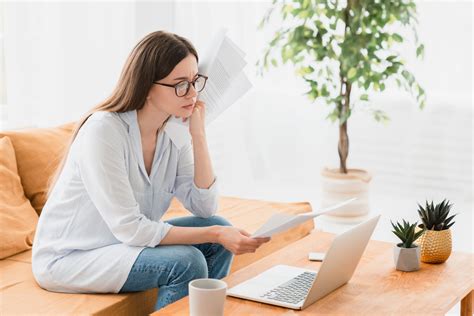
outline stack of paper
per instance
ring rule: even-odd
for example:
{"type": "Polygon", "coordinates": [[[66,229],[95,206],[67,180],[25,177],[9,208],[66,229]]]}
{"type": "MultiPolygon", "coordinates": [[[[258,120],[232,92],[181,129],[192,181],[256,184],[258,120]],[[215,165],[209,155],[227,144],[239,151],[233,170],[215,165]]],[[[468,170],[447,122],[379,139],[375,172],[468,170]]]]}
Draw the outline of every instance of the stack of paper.
{"type": "MultiPolygon", "coordinates": [[[[246,64],[245,58],[245,54],[226,34],[226,29],[221,29],[209,46],[207,52],[199,66],[199,73],[209,77],[205,89],[199,94],[199,99],[205,102],[206,106],[206,124],[210,123],[225,110],[228,108],[247,92],[252,86],[252,85],[243,71],[246,64]]],[[[191,138],[189,131],[189,120],[183,123],[181,118],[172,117],[165,126],[166,133],[173,134],[179,148],[190,142],[191,138]]]]}

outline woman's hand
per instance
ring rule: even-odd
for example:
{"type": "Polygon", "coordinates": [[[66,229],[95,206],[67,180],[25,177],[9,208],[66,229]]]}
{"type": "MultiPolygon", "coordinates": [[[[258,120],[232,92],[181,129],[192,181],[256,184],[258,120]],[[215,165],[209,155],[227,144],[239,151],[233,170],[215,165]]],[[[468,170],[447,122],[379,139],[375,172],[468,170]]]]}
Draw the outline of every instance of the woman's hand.
{"type": "Polygon", "coordinates": [[[192,137],[198,137],[205,136],[205,115],[206,109],[205,104],[203,101],[197,100],[193,109],[193,112],[190,117],[186,118],[182,118],[183,123],[184,122],[189,119],[189,131],[192,137]]]}
{"type": "Polygon", "coordinates": [[[270,241],[270,238],[250,238],[250,234],[243,230],[230,226],[215,226],[219,228],[218,229],[217,242],[236,255],[247,253],[253,253],[264,243],[270,241]]]}
{"type": "MultiPolygon", "coordinates": [[[[189,118],[189,131],[192,137],[196,137],[196,136],[200,137],[205,135],[205,117],[206,107],[204,101],[197,100],[193,109],[193,113],[187,118],[181,116],[182,122],[186,122],[189,118]]],[[[179,118],[179,115],[174,117],[179,118]]]]}

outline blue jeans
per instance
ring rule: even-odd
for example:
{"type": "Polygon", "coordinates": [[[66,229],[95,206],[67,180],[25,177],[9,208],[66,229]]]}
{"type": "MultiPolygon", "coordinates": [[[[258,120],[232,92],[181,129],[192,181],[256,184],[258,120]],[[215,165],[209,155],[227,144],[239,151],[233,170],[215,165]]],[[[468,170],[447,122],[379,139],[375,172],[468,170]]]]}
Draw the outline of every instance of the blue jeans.
{"type": "MultiPolygon", "coordinates": [[[[219,244],[209,243],[192,245],[159,245],[153,248],[148,247],[142,250],[135,262],[127,279],[120,292],[131,292],[142,291],[154,288],[159,288],[158,298],[155,307],[155,311],[188,295],[188,283],[194,279],[203,278],[213,278],[220,279],[228,275],[233,257],[232,253],[219,244]]],[[[209,218],[202,218],[194,216],[189,216],[171,219],[167,221],[170,225],[189,227],[202,227],[215,225],[230,226],[230,222],[219,216],[213,216],[209,218]]]]}

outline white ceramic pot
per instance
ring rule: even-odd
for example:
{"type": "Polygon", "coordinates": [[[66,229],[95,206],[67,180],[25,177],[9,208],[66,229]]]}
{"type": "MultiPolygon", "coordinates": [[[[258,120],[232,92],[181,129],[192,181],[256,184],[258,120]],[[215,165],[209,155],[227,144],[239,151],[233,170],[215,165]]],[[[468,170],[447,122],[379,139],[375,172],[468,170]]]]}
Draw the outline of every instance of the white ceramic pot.
{"type": "Polygon", "coordinates": [[[418,246],[411,248],[407,248],[399,247],[397,244],[394,248],[394,262],[397,270],[408,272],[415,271],[419,270],[420,266],[420,249],[418,246]]]}
{"type": "Polygon", "coordinates": [[[322,208],[333,205],[353,197],[358,198],[355,201],[331,213],[331,216],[344,217],[357,217],[367,215],[369,212],[369,185],[372,177],[370,173],[361,169],[349,169],[347,174],[341,173],[336,169],[324,168],[321,173],[322,182],[321,186],[322,190],[322,197],[321,206],[322,208]]]}

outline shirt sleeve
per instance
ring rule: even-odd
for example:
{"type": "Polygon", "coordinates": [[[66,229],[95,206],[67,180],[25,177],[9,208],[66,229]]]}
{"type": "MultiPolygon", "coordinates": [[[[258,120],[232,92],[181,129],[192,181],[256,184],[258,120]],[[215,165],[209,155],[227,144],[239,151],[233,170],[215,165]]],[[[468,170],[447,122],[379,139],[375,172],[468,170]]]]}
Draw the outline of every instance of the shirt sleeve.
{"type": "Polygon", "coordinates": [[[139,205],[135,199],[126,166],[126,144],[123,137],[115,126],[104,122],[90,121],[84,125],[79,145],[80,157],[78,164],[84,187],[93,203],[115,237],[123,243],[132,246],[139,246],[154,247],[159,244],[172,226],[162,221],[152,221],[140,212],[139,205]]]}
{"type": "Polygon", "coordinates": [[[192,144],[188,144],[181,149],[179,155],[177,171],[177,176],[175,182],[175,195],[185,208],[195,215],[201,217],[206,218],[216,214],[218,207],[218,192],[217,179],[216,177],[209,188],[198,188],[194,182],[194,161],[192,144]]]}

